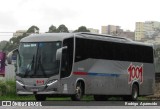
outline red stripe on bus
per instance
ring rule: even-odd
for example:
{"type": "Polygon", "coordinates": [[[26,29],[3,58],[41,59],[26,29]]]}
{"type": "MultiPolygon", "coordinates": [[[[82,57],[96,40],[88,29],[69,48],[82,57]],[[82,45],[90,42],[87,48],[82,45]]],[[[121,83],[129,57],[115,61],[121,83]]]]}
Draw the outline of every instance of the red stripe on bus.
{"type": "Polygon", "coordinates": [[[87,72],[73,72],[74,75],[87,75],[87,72]]]}

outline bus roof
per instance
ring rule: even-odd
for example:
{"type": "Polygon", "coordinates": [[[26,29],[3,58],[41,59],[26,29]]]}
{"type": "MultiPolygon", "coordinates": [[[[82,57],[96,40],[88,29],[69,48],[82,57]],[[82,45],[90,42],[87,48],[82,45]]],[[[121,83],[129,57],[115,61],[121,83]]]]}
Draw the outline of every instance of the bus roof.
{"type": "Polygon", "coordinates": [[[72,37],[73,35],[73,33],[45,33],[41,34],[32,34],[20,40],[22,41],[19,42],[38,42],[53,41],[61,41],[66,38],[72,37]]]}
{"type": "Polygon", "coordinates": [[[44,42],[48,41],[46,42],[53,41],[62,41],[67,38],[75,36],[78,37],[90,39],[100,40],[109,41],[124,43],[137,44],[135,45],[153,46],[149,44],[145,44],[141,42],[137,42],[132,40],[131,39],[119,36],[106,35],[102,34],[97,34],[86,32],[79,32],[77,33],[50,33],[36,34],[32,34],[20,40],[22,41],[19,42],[44,42]]]}
{"type": "Polygon", "coordinates": [[[103,34],[97,34],[85,32],[79,33],[79,36],[77,37],[83,37],[91,39],[100,40],[113,42],[122,43],[126,43],[136,45],[149,46],[153,47],[153,44],[146,43],[135,41],[134,41],[131,39],[124,37],[120,36],[116,36],[103,34]]]}

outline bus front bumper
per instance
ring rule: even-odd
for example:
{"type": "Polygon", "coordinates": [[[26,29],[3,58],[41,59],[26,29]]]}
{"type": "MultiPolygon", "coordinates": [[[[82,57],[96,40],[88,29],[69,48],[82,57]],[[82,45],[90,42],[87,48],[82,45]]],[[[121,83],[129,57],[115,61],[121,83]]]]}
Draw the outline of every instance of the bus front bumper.
{"type": "Polygon", "coordinates": [[[16,90],[18,95],[24,95],[39,94],[57,94],[61,91],[59,90],[58,89],[58,82],[54,82],[53,84],[45,85],[36,86],[30,85],[25,85],[17,81],[16,82],[16,90]]]}
{"type": "Polygon", "coordinates": [[[54,91],[50,91],[46,92],[48,91],[42,92],[33,92],[21,91],[17,91],[17,94],[20,95],[27,95],[40,94],[48,94],[46,95],[51,94],[60,94],[54,91]]]}

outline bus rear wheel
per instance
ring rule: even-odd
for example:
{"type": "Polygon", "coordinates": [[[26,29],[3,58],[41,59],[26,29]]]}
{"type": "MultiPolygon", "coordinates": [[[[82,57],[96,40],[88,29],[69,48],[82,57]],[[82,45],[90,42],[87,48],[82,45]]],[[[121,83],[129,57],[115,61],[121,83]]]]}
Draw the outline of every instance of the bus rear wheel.
{"type": "Polygon", "coordinates": [[[125,96],[124,95],[123,100],[128,101],[136,101],[138,99],[139,91],[138,86],[135,84],[133,84],[132,89],[131,95],[129,96],[125,96]]]}
{"type": "Polygon", "coordinates": [[[46,96],[45,95],[41,95],[37,94],[36,96],[35,94],[35,99],[38,101],[45,101],[46,100],[46,96]]]}
{"type": "Polygon", "coordinates": [[[77,83],[76,87],[75,94],[71,96],[71,100],[76,101],[80,101],[82,99],[83,95],[83,88],[80,81],[79,83],[77,83]]]}
{"type": "Polygon", "coordinates": [[[138,91],[139,93],[138,86],[135,84],[133,84],[131,97],[130,96],[131,100],[136,101],[138,98],[138,91]]]}

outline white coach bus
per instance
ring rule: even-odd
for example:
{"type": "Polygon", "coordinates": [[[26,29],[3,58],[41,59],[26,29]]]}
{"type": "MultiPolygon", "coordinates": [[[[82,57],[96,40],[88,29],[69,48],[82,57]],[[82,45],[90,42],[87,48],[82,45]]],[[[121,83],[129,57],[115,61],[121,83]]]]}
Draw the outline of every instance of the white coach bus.
{"type": "Polygon", "coordinates": [[[25,95],[34,94],[37,101],[38,100],[46,100],[46,97],[51,96],[71,96],[71,100],[81,100],[84,95],[93,95],[95,100],[105,100],[112,96],[123,96],[127,100],[137,100],[137,97],[143,95],[148,95],[153,94],[154,85],[155,81],[155,71],[153,61],[153,46],[132,41],[126,38],[117,37],[105,35],[98,34],[84,33],[45,33],[43,34],[31,35],[22,39],[16,53],[18,53],[17,60],[16,83],[16,89],[18,95],[25,95]]]}

